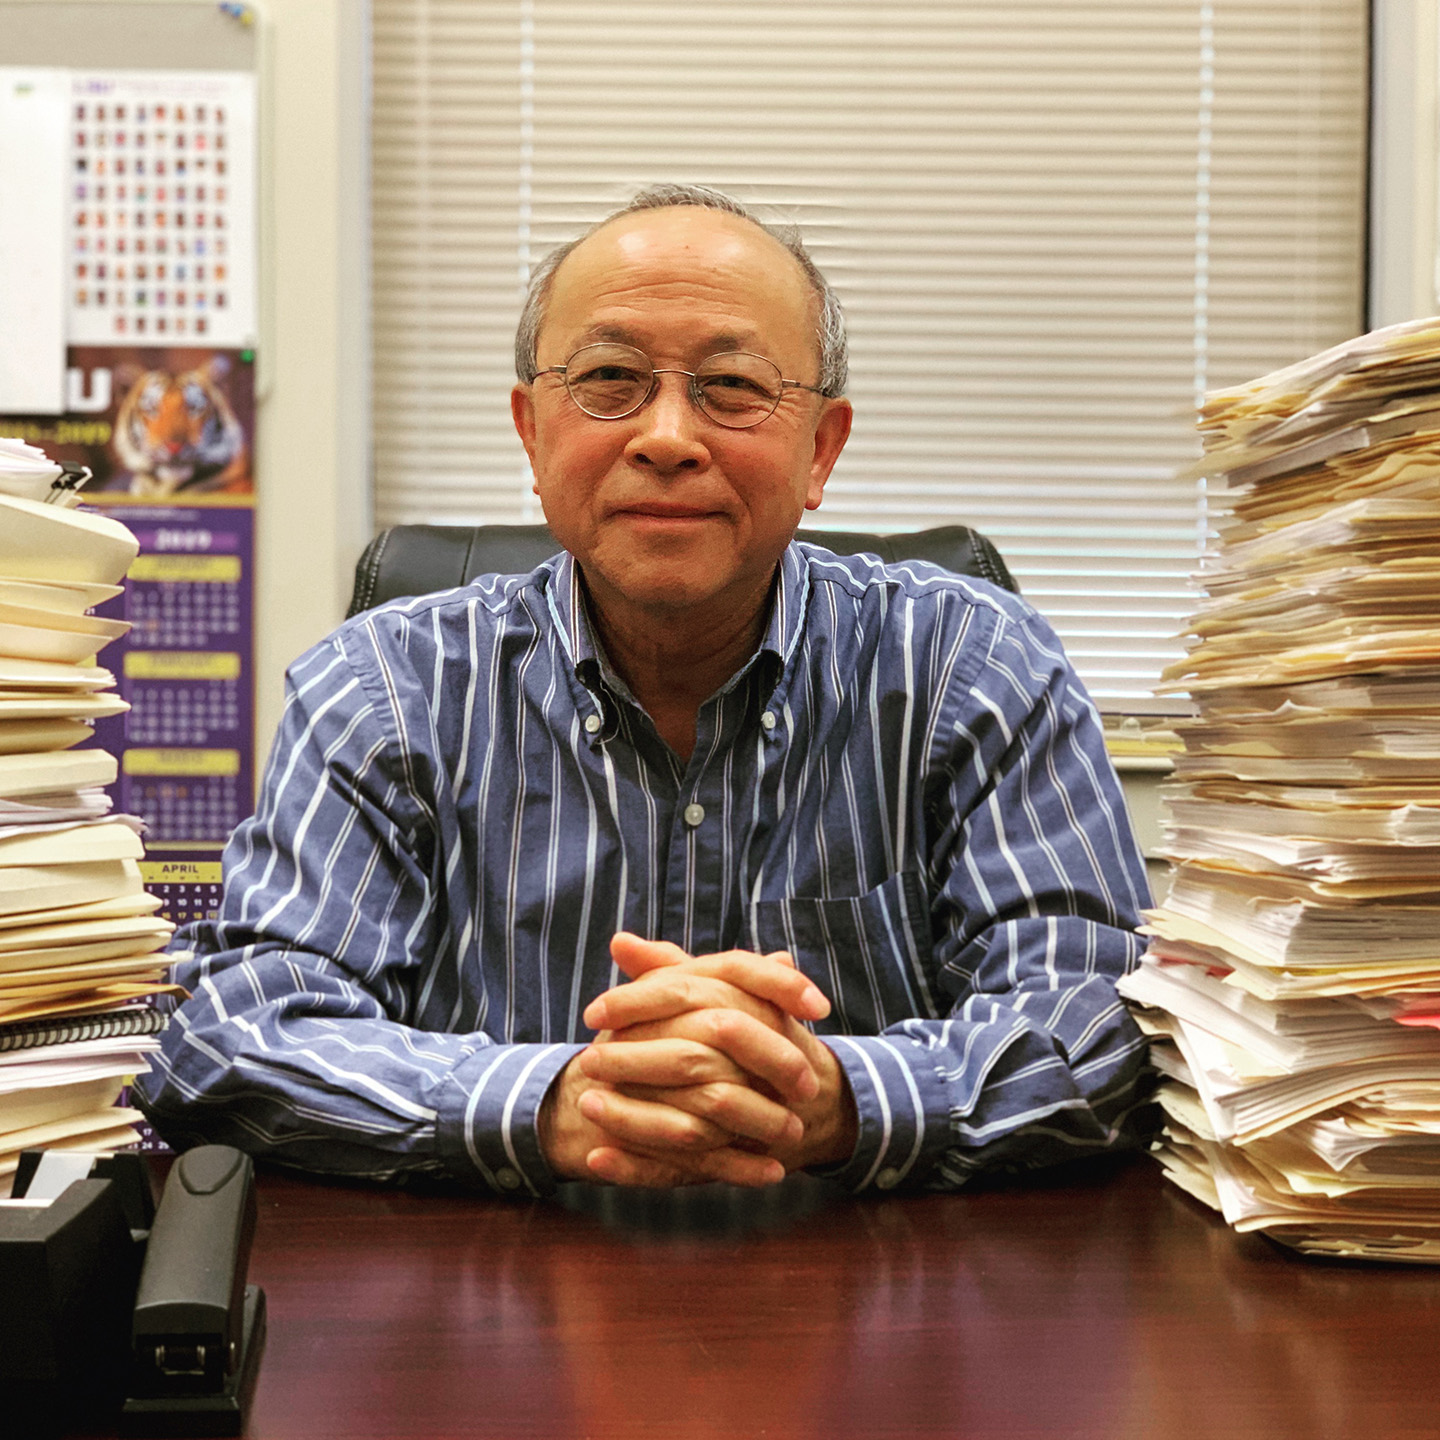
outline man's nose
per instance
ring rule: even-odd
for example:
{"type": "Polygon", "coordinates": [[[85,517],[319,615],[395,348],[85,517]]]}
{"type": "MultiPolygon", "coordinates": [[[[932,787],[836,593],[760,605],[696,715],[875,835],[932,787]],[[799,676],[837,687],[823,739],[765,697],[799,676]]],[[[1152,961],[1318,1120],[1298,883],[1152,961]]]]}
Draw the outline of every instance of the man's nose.
{"type": "Polygon", "coordinates": [[[626,457],[635,465],[652,467],[663,473],[703,469],[709,464],[710,454],[702,438],[704,420],[689,395],[689,380],[685,375],[671,373],[656,376],[656,392],[636,416],[636,429],[626,448],[626,457]]]}

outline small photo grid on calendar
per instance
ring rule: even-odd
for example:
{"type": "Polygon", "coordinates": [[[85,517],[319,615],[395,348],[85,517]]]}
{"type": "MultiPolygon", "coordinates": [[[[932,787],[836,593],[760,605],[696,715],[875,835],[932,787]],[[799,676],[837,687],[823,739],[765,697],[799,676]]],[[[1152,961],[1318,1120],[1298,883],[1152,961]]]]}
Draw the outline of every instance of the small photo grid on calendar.
{"type": "Polygon", "coordinates": [[[70,216],[68,253],[68,337],[71,344],[133,343],[244,346],[255,343],[254,80],[249,74],[172,72],[102,72],[75,76],[70,115],[70,216]]]}

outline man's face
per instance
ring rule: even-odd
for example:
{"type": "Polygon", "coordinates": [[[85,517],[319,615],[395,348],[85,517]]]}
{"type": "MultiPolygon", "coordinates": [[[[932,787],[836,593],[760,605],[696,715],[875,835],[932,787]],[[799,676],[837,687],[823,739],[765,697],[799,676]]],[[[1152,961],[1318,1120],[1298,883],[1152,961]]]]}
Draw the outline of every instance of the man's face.
{"type": "MultiPolygon", "coordinates": [[[[603,611],[627,608],[658,618],[759,603],[805,508],[814,508],[850,428],[849,404],[787,388],[775,413],[750,430],[727,429],[706,416],[690,400],[685,376],[658,375],[656,394],[638,413],[616,420],[593,419],[572,402],[560,376],[543,376],[514,390],[511,407],[534,472],[536,490],[554,536],[576,556],[603,611]]],[[[775,362],[784,377],[813,385],[818,379],[814,295],[795,261],[777,242],[744,219],[701,208],[679,207],[628,215],[602,228],[573,251],[557,270],[536,349],[540,368],[563,364],[583,345],[610,340],[643,350],[655,368],[694,371],[707,356],[740,349],[775,362]]]]}

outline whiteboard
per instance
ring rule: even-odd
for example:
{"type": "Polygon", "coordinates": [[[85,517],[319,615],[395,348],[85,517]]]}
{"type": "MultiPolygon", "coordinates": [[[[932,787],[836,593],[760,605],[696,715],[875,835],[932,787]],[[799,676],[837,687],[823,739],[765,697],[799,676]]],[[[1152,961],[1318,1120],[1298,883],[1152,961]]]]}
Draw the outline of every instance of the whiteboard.
{"type": "Polygon", "coordinates": [[[70,83],[67,72],[35,68],[0,68],[0,338],[0,413],[59,414],[64,410],[66,303],[65,273],[67,117],[70,83]]]}

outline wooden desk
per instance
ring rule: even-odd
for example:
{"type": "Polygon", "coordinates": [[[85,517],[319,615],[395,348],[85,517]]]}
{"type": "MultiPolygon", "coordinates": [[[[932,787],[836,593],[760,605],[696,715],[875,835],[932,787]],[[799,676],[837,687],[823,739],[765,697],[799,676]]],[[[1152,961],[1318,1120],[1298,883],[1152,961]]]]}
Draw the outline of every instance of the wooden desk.
{"type": "Polygon", "coordinates": [[[268,1289],[271,1334],[249,1432],[259,1440],[437,1437],[582,1437],[623,1440],[777,1437],[1002,1437],[1373,1440],[1440,1435],[1440,1273],[1413,1267],[1357,1267],[1299,1259],[1254,1238],[1237,1237],[1138,1159],[1080,1175],[969,1195],[855,1200],[802,1176],[760,1195],[710,1189],[657,1196],[569,1187],[560,1200],[519,1204],[308,1183],[265,1172],[252,1277],[268,1289]]]}

